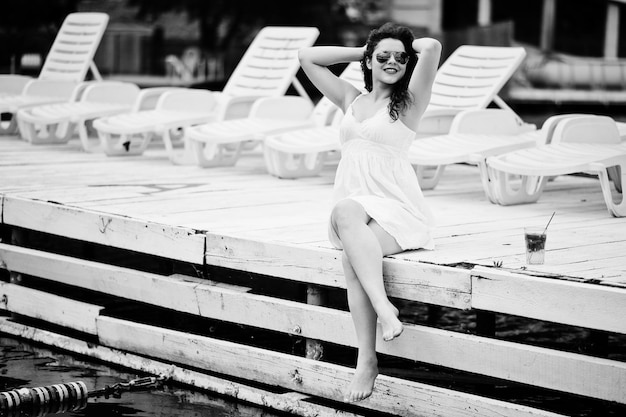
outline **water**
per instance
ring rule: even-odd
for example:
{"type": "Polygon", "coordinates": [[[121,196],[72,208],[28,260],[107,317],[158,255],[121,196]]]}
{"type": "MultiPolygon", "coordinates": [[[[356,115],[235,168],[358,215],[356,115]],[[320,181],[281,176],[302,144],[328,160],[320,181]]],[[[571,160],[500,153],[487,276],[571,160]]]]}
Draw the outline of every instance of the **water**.
{"type": "MultiPolygon", "coordinates": [[[[6,391],[20,387],[39,387],[71,382],[83,381],[89,390],[102,389],[109,385],[126,382],[146,376],[119,369],[115,369],[103,364],[61,353],[23,341],[8,337],[0,337],[0,391],[6,391]]],[[[124,392],[120,398],[90,398],[87,407],[81,410],[50,414],[45,414],[50,416],[123,417],[163,416],[174,417],[186,417],[203,416],[273,417],[277,415],[264,410],[244,404],[234,402],[203,392],[195,391],[184,387],[167,385],[161,388],[142,392],[124,392]]]]}

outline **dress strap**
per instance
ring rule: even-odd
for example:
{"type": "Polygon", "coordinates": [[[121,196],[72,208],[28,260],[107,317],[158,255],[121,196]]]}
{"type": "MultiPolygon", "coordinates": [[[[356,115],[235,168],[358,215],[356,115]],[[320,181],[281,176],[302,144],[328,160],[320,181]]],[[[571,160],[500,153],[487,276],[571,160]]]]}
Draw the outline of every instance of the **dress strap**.
{"type": "Polygon", "coordinates": [[[359,93],[361,94],[357,95],[349,105],[347,109],[347,110],[351,109],[354,104],[355,103],[362,97],[364,96],[364,93],[359,93]]]}

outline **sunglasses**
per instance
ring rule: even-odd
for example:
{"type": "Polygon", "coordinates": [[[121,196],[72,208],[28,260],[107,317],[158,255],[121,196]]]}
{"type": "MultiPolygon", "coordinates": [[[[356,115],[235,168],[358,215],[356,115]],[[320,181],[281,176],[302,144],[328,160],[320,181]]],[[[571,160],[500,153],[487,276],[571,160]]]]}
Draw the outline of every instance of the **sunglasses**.
{"type": "Polygon", "coordinates": [[[396,52],[382,51],[384,52],[377,53],[375,57],[379,63],[386,63],[390,58],[393,55],[395,61],[401,65],[405,65],[409,59],[409,55],[405,52],[396,52]]]}

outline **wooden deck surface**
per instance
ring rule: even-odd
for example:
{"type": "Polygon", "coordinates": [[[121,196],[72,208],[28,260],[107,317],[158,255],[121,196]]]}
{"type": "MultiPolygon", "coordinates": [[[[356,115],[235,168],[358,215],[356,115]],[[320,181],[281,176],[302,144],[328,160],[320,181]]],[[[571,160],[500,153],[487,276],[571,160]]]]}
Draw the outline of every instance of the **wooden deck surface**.
{"type": "MultiPolygon", "coordinates": [[[[111,157],[83,152],[77,142],[67,145],[33,146],[12,136],[0,138],[0,224],[6,225],[18,242],[0,242],[0,269],[186,313],[348,346],[356,346],[348,312],[249,292],[224,281],[215,284],[204,276],[160,275],[57,254],[55,247],[43,252],[21,244],[19,227],[121,249],[127,258],[135,251],[186,263],[224,267],[300,282],[317,289],[318,285],[345,288],[339,251],[332,249],[326,235],[335,166],[329,165],[319,177],[285,181],[266,174],[260,149],[243,155],[236,167],[207,169],[172,165],[158,143],[139,157],[111,157]]],[[[506,314],[625,335],[626,219],[609,216],[596,178],[573,176],[555,178],[537,204],[503,207],[489,203],[482,192],[477,167],[457,165],[448,167],[437,189],[424,192],[437,218],[436,249],[405,252],[384,260],[387,289],[391,297],[462,309],[506,314]],[[550,224],[545,265],[531,266],[525,264],[523,226],[544,226],[554,211],[555,217],[550,224]]],[[[329,364],[223,342],[199,336],[123,320],[102,314],[103,306],[3,281],[0,286],[5,309],[96,336],[104,348],[149,355],[168,362],[186,363],[244,378],[255,372],[254,380],[325,398],[337,399],[336,378],[349,380],[349,370],[329,364]],[[203,351],[210,351],[226,362],[207,363],[203,351]],[[239,367],[237,358],[258,355],[258,361],[239,367]],[[324,383],[319,383],[320,368],[324,370],[324,383]],[[286,367],[276,375],[276,363],[286,367]],[[269,364],[258,374],[260,362],[269,364]]],[[[378,343],[379,352],[397,357],[622,404],[626,404],[623,384],[626,367],[623,362],[481,336],[407,323],[400,344],[378,343]]],[[[365,407],[403,415],[432,414],[429,407],[460,410],[457,415],[548,415],[552,413],[499,402],[393,378],[388,380],[380,376],[377,385],[392,384],[365,407]],[[433,388],[439,393],[434,402],[420,396],[432,397],[433,388]]],[[[83,352],[81,343],[1,320],[0,331],[83,352]]],[[[115,362],[126,355],[108,355],[115,362]]]]}
{"type": "MultiPolygon", "coordinates": [[[[168,160],[164,151],[155,145],[142,156],[116,158],[82,152],[77,142],[58,146],[33,146],[14,137],[2,137],[0,141],[0,194],[5,200],[4,216],[13,200],[23,203],[30,201],[54,202],[65,207],[117,215],[136,220],[255,241],[285,243],[304,247],[331,248],[326,236],[326,221],[330,207],[334,166],[329,164],[320,177],[291,180],[274,178],[266,173],[261,152],[257,150],[244,154],[235,167],[205,169],[194,166],[173,166],[168,160]]],[[[501,262],[503,267],[541,276],[547,274],[620,286],[626,285],[626,219],[610,217],[603,202],[599,184],[595,178],[560,177],[550,183],[538,203],[504,207],[489,203],[482,191],[477,168],[470,166],[457,165],[448,167],[437,189],[424,192],[437,218],[436,249],[412,251],[396,255],[395,259],[450,266],[465,264],[490,266],[501,262]],[[525,265],[523,226],[544,226],[553,212],[557,212],[549,228],[545,265],[525,265]]]]}

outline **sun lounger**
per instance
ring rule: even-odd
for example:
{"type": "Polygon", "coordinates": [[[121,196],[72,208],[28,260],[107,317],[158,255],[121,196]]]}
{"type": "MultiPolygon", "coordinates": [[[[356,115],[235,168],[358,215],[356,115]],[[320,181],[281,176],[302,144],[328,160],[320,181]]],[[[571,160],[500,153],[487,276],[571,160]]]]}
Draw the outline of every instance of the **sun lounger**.
{"type": "Polygon", "coordinates": [[[493,103],[500,108],[511,110],[509,106],[497,95],[513,75],[526,56],[525,48],[521,47],[502,47],[463,45],[456,49],[446,60],[438,70],[433,85],[430,103],[420,123],[418,136],[423,137],[448,133],[454,117],[463,110],[482,109],[493,103]]]}
{"type": "Polygon", "coordinates": [[[123,82],[109,81],[104,81],[88,85],[78,101],[36,106],[19,110],[17,114],[19,129],[23,138],[33,144],[60,144],[67,143],[77,132],[84,150],[90,152],[101,150],[99,138],[90,139],[89,131],[93,120],[99,117],[117,114],[129,111],[154,108],[157,98],[164,93],[176,89],[167,87],[151,88],[141,90],[135,84],[123,82]]]}
{"type": "Polygon", "coordinates": [[[442,176],[447,165],[458,163],[477,164],[488,156],[495,155],[548,143],[558,122],[563,119],[575,116],[574,114],[553,116],[545,121],[541,129],[537,130],[535,125],[523,122],[520,117],[510,111],[501,109],[465,110],[456,116],[451,126],[449,134],[436,136],[415,140],[409,150],[409,160],[416,170],[420,186],[424,190],[435,188],[442,176]]]}
{"type": "Polygon", "coordinates": [[[0,114],[9,115],[4,123],[0,123],[0,134],[15,134],[17,126],[15,115],[19,109],[44,104],[76,100],[80,95],[82,87],[80,83],[84,81],[88,71],[91,70],[95,79],[101,80],[101,76],[92,61],[108,22],[108,15],[104,13],[71,13],[65,19],[46,58],[38,78],[30,80],[22,76],[3,75],[0,79],[0,114]],[[2,86],[14,83],[12,88],[2,86]]]}
{"type": "MultiPolygon", "coordinates": [[[[438,70],[433,86],[431,101],[420,123],[417,137],[427,137],[448,133],[455,116],[464,110],[485,108],[493,102],[513,115],[515,114],[497,94],[513,74],[525,57],[525,49],[518,47],[493,47],[464,45],[456,49],[438,70]]],[[[321,168],[320,163],[328,154],[336,154],[340,148],[339,138],[332,139],[332,130],[324,129],[317,138],[312,131],[301,134],[285,134],[280,138],[268,138],[265,148],[268,172],[276,176],[293,178],[301,176],[317,175],[321,168]],[[308,143],[303,140],[304,136],[312,140],[308,143]],[[302,162],[298,167],[297,159],[302,162]]],[[[422,169],[417,172],[422,173],[427,170],[422,169]]]]}
{"type": "Polygon", "coordinates": [[[171,134],[197,124],[244,117],[248,115],[255,101],[263,97],[275,97],[284,95],[292,83],[299,94],[308,97],[296,77],[299,66],[297,51],[301,48],[312,45],[319,35],[318,29],[310,27],[266,27],[259,32],[230,77],[222,92],[189,89],[163,94],[155,110],[118,115],[97,119],[94,123],[102,142],[109,144],[104,148],[108,155],[120,155],[119,150],[114,144],[121,142],[128,144],[129,149],[142,150],[147,146],[144,142],[156,135],[162,136],[167,146],[172,144],[171,134]],[[109,153],[110,148],[116,152],[109,153]]]}
{"type": "Polygon", "coordinates": [[[264,155],[266,167],[270,174],[283,179],[308,177],[318,175],[328,161],[332,159],[338,160],[340,156],[339,127],[340,116],[337,121],[329,126],[292,131],[286,134],[280,134],[267,137],[264,143],[264,155]]]}
{"type": "Polygon", "coordinates": [[[0,74],[0,100],[4,97],[13,96],[22,94],[23,90],[27,83],[33,80],[33,78],[29,76],[16,74],[0,74]]]}
{"type": "Polygon", "coordinates": [[[610,213],[617,217],[626,216],[626,200],[624,200],[622,187],[626,178],[626,144],[621,139],[615,120],[605,116],[572,116],[559,121],[554,130],[550,144],[516,151],[497,156],[488,157],[481,165],[484,189],[491,201],[503,205],[537,202],[545,187],[547,177],[584,172],[598,175],[605,202],[610,213]],[[611,187],[611,178],[617,192],[621,195],[621,201],[616,203],[613,199],[611,187]],[[510,179],[510,175],[521,176],[521,181],[515,182],[510,179]]]}
{"type": "MultiPolygon", "coordinates": [[[[238,159],[244,144],[259,143],[269,136],[305,128],[327,126],[339,110],[333,103],[323,97],[313,109],[309,101],[298,97],[284,97],[260,100],[255,106],[249,117],[236,120],[209,123],[193,127],[187,130],[185,138],[187,152],[183,154],[171,153],[173,162],[178,163],[191,161],[205,167],[234,165],[238,159]]],[[[365,88],[359,62],[349,64],[339,76],[361,89],[365,88]]],[[[271,157],[266,154],[266,158],[271,157]]]]}

